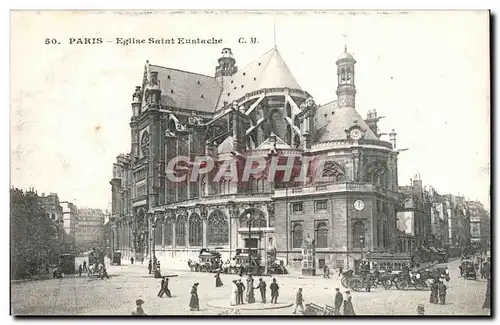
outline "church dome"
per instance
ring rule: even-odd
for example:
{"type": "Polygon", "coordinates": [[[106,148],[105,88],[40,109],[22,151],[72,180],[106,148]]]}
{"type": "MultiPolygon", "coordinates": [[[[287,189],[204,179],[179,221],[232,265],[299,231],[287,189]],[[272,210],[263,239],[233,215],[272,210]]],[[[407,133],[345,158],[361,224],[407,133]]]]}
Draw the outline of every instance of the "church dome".
{"type": "Polygon", "coordinates": [[[346,47],[343,53],[338,57],[337,62],[342,61],[351,61],[355,62],[355,60],[353,56],[347,51],[347,47],[346,47]]]}

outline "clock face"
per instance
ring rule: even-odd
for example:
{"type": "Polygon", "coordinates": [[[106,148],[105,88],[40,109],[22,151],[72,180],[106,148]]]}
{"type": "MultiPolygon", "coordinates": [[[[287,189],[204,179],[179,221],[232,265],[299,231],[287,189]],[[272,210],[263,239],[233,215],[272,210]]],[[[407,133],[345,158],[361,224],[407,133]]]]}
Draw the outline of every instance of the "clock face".
{"type": "Polygon", "coordinates": [[[361,200],[356,200],[354,203],[354,208],[358,211],[360,211],[364,209],[364,205],[365,206],[363,201],[361,200]]]}
{"type": "Polygon", "coordinates": [[[362,134],[361,130],[357,129],[353,129],[352,131],[351,129],[350,135],[353,140],[359,140],[361,138],[362,134]]]}

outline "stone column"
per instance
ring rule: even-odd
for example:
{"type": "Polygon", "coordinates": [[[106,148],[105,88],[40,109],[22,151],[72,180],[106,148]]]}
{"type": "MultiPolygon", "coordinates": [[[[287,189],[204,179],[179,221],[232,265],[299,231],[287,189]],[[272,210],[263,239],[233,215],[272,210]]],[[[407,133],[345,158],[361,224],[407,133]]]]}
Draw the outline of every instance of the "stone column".
{"type": "Polygon", "coordinates": [[[207,218],[203,218],[202,221],[202,225],[203,241],[202,243],[203,247],[207,247],[207,239],[208,241],[207,234],[207,229],[208,223],[207,218]]]}

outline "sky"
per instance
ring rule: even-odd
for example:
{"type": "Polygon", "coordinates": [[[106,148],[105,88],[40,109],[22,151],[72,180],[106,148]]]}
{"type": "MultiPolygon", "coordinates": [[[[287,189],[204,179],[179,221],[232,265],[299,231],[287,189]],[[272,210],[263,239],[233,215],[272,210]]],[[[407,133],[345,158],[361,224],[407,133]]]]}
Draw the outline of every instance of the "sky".
{"type": "Polygon", "coordinates": [[[57,192],[61,200],[71,201],[80,206],[110,209],[112,166],[117,155],[130,151],[130,119],[132,112],[130,104],[135,86],[142,84],[144,62],[213,76],[222,47],[230,47],[240,69],[276,45],[300,86],[312,95],[318,105],[336,100],[337,77],[335,61],[346,45],[356,60],[356,107],[363,117],[372,108],[385,117],[379,124],[380,132],[389,133],[393,128],[397,133],[397,147],[410,149],[399,154],[399,185],[407,185],[417,172],[425,184],[433,187],[440,193],[450,193],[489,204],[490,170],[490,123],[489,24],[487,12],[355,12],[222,13],[108,12],[16,12],[11,14],[11,186],[23,188],[34,187],[40,193],[57,192]],[[124,46],[113,42],[118,38],[166,38],[177,37],[222,39],[224,43],[216,45],[159,45],[139,44],[124,46]],[[69,38],[104,38],[103,44],[69,44],[69,38]],[[238,44],[239,37],[257,37],[258,44],[238,44]],[[57,40],[60,44],[44,44],[47,38],[57,40]]]}

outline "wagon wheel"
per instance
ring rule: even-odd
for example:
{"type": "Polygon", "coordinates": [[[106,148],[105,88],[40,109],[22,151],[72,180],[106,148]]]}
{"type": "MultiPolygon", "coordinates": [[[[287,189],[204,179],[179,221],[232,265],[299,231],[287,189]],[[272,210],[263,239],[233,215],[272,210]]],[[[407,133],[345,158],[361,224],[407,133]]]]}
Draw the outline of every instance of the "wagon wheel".
{"type": "Polygon", "coordinates": [[[402,290],[403,290],[407,289],[408,285],[408,281],[406,280],[400,279],[396,284],[397,289],[402,290]]]}
{"type": "Polygon", "coordinates": [[[384,279],[382,283],[385,289],[387,290],[391,288],[392,286],[392,281],[389,279],[384,279]]]}
{"type": "Polygon", "coordinates": [[[426,285],[423,281],[419,281],[415,283],[415,288],[418,290],[424,290],[428,287],[426,285]]]}
{"type": "Polygon", "coordinates": [[[351,279],[349,282],[349,284],[350,288],[354,291],[360,291],[362,287],[362,284],[360,280],[358,279],[351,279]]]}
{"type": "Polygon", "coordinates": [[[346,288],[350,287],[349,286],[349,282],[350,282],[348,277],[343,277],[341,281],[341,284],[346,288]]]}

